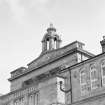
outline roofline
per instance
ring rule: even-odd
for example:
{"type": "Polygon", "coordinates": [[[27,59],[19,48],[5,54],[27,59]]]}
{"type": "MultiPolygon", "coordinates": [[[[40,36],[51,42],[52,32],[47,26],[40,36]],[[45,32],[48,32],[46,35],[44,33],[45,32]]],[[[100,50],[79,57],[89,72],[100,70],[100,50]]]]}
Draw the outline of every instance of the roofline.
{"type": "MultiPolygon", "coordinates": [[[[34,62],[42,56],[47,53],[48,53],[60,50],[65,49],[67,47],[72,45],[77,42],[82,44],[84,47],[85,44],[76,40],[76,41],[73,42],[67,45],[57,49],[50,51],[44,52],[46,53],[41,53],[41,55],[34,60],[27,64],[27,66],[28,66],[34,62]]],[[[84,51],[88,53],[88,55],[92,56],[96,56],[95,55],[89,52],[84,50],[84,51]]],[[[83,49],[82,48],[82,50],[83,50],[83,49]]]]}
{"type": "Polygon", "coordinates": [[[83,65],[81,64],[85,64],[93,60],[99,58],[97,57],[105,55],[105,51],[104,53],[99,54],[89,59],[83,61],[79,63],[73,65],[69,67],[67,67],[71,70],[77,67],[83,65]]]}
{"type": "Polygon", "coordinates": [[[41,65],[40,66],[27,71],[22,74],[21,74],[16,77],[12,79],[12,78],[7,79],[10,81],[11,81],[20,77],[23,75],[28,74],[28,73],[38,69],[43,67],[44,66],[45,66],[55,61],[59,60],[59,59],[64,57],[75,52],[76,50],[76,48],[74,49],[71,51],[71,50],[66,54],[62,56],[58,56],[56,59],[52,59],[52,61],[47,62],[49,63],[46,62],[45,64],[41,65]]]}
{"type": "Polygon", "coordinates": [[[17,71],[22,68],[25,69],[29,69],[25,67],[20,67],[16,69],[15,70],[10,72],[11,74],[17,71]]]}
{"type": "MultiPolygon", "coordinates": [[[[104,53],[99,54],[89,59],[83,61],[79,63],[73,65],[66,68],[67,71],[67,68],[70,70],[72,70],[77,67],[82,65],[83,64],[87,63],[93,60],[98,58],[100,56],[104,56],[105,55],[105,51],[104,53]]],[[[14,91],[13,91],[5,95],[0,96],[0,98],[2,98],[6,96],[7,95],[9,95],[15,92],[20,91],[18,90],[14,91]]],[[[25,88],[24,89],[20,89],[20,90],[24,90],[25,88]]],[[[65,69],[64,68],[64,70],[65,70],[65,69]]]]}
{"type": "Polygon", "coordinates": [[[80,52],[86,54],[88,56],[92,57],[94,56],[90,56],[90,53],[82,49],[78,48],[74,48],[74,49],[68,51],[60,56],[57,57],[51,60],[52,61],[45,62],[45,64],[39,66],[30,70],[28,70],[22,74],[21,74],[14,78],[10,78],[7,80],[11,81],[20,77],[23,75],[28,74],[28,73],[43,67],[44,66],[45,66],[55,61],[59,60],[59,59],[64,57],[68,55],[76,52],[80,52]]]}

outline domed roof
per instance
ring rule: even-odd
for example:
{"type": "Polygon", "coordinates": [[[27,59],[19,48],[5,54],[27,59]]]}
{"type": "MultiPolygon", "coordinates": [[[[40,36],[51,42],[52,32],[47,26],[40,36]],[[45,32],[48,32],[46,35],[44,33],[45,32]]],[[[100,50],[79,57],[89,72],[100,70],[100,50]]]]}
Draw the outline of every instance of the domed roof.
{"type": "Polygon", "coordinates": [[[43,38],[42,41],[42,42],[47,40],[47,39],[51,37],[52,36],[46,33],[43,38]]]}
{"type": "Polygon", "coordinates": [[[52,25],[51,23],[49,28],[47,28],[47,32],[44,36],[42,40],[42,42],[48,40],[50,38],[52,38],[60,41],[61,40],[59,36],[56,32],[56,28],[53,27],[53,23],[52,25]]]}

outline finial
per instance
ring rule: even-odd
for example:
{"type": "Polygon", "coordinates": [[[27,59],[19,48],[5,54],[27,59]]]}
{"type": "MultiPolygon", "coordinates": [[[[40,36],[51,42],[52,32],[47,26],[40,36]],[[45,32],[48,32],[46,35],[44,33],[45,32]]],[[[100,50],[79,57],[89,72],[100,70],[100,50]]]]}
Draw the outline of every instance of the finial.
{"type": "Polygon", "coordinates": [[[51,24],[50,22],[50,28],[54,27],[53,26],[52,22],[51,24]]]}
{"type": "Polygon", "coordinates": [[[50,25],[48,29],[47,28],[47,32],[55,31],[56,33],[56,28],[54,28],[52,23],[50,23],[50,25]]]}
{"type": "Polygon", "coordinates": [[[103,36],[103,40],[105,40],[105,36],[103,36]]]}

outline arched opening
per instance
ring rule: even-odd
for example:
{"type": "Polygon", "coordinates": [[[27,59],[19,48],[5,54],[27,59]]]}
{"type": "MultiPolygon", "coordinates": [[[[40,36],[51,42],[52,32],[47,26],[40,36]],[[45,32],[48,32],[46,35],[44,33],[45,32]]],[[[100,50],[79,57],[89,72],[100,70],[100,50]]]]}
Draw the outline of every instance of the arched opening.
{"type": "Polygon", "coordinates": [[[55,36],[54,41],[54,49],[57,49],[57,38],[55,36]]]}
{"type": "Polygon", "coordinates": [[[49,50],[50,46],[49,37],[46,39],[47,45],[47,50],[49,50]]]}

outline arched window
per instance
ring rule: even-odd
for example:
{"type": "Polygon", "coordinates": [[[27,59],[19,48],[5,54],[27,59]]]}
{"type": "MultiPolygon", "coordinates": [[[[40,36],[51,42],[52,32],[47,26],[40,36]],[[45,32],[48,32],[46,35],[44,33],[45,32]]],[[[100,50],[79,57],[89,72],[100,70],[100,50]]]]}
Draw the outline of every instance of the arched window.
{"type": "Polygon", "coordinates": [[[29,95],[28,99],[29,97],[29,102],[28,100],[29,103],[27,104],[32,105],[34,105],[34,95],[32,94],[30,95],[29,95]]]}
{"type": "Polygon", "coordinates": [[[28,100],[28,105],[38,105],[39,97],[38,93],[33,93],[29,95],[28,100]]]}
{"type": "Polygon", "coordinates": [[[57,49],[57,38],[55,36],[54,41],[54,49],[57,49]]]}
{"type": "Polygon", "coordinates": [[[98,80],[97,76],[97,72],[96,65],[95,64],[91,64],[90,67],[90,77],[91,85],[91,89],[95,89],[98,88],[97,81],[98,80]]]}
{"type": "Polygon", "coordinates": [[[87,74],[85,69],[82,69],[80,72],[80,85],[81,91],[81,95],[85,95],[89,92],[88,91],[87,78],[87,74]]]}
{"type": "Polygon", "coordinates": [[[101,64],[101,69],[102,81],[102,86],[105,86],[105,60],[103,60],[101,64]]]}
{"type": "Polygon", "coordinates": [[[49,50],[50,46],[49,38],[45,39],[47,40],[47,50],[49,50]]]}

